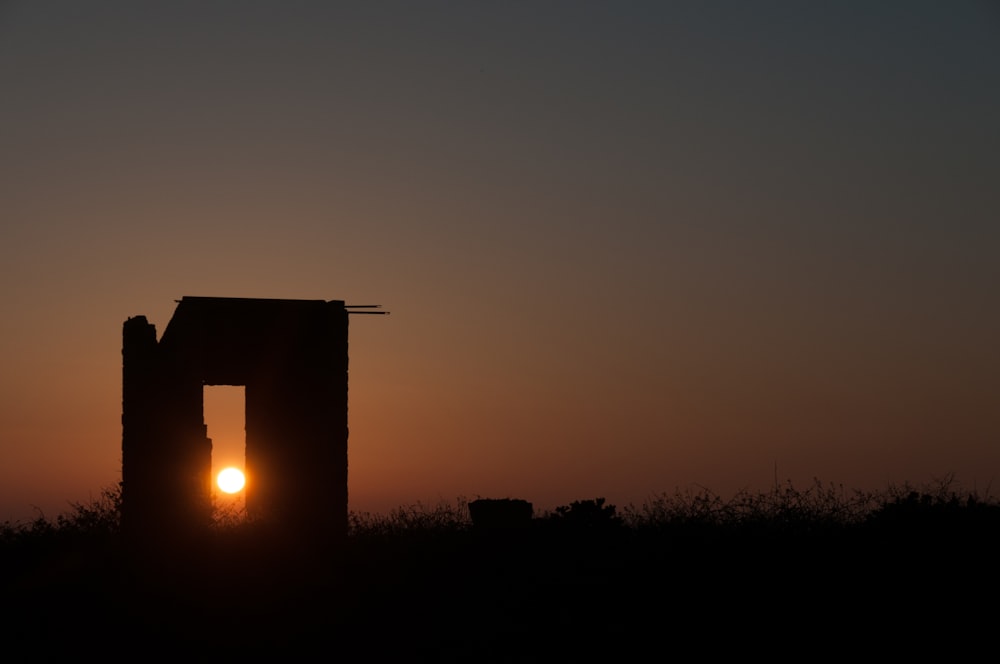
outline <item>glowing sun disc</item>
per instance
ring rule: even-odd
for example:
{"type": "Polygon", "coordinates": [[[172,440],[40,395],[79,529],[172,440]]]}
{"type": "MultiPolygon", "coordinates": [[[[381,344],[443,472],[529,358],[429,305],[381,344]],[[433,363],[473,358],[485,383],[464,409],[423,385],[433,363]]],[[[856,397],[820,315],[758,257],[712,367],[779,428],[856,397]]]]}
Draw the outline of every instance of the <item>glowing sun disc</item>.
{"type": "Polygon", "coordinates": [[[220,471],[217,477],[217,483],[219,488],[226,493],[236,493],[243,489],[245,482],[245,476],[238,468],[229,467],[220,471]]]}

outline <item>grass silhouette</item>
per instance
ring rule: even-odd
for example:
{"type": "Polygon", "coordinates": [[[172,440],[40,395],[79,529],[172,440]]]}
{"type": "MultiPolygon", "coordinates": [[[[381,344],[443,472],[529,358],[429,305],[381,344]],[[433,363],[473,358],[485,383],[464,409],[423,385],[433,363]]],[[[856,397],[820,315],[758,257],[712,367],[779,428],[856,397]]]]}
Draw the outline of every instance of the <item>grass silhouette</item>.
{"type": "Polygon", "coordinates": [[[582,500],[534,516],[524,528],[497,530],[474,527],[466,501],[401,507],[386,514],[351,513],[348,539],[334,552],[287,542],[266,526],[224,514],[210,534],[195,546],[142,554],[130,550],[118,531],[119,491],[110,489],[53,520],[0,524],[0,561],[6,571],[2,589],[8,607],[17,607],[5,627],[9,642],[31,647],[35,660],[78,651],[96,635],[110,632],[185,652],[307,655],[315,646],[374,659],[509,661],[562,660],[602,652],[614,658],[685,647],[761,649],[773,648],[776,632],[837,649],[875,642],[906,648],[896,624],[918,642],[975,642],[979,623],[995,618],[995,612],[961,610],[997,590],[996,553],[1000,530],[1000,501],[962,488],[950,476],[932,486],[894,486],[882,492],[859,492],[817,481],[802,490],[787,482],[764,492],[740,492],[727,499],[704,488],[657,495],[638,506],[615,507],[601,498],[582,500]],[[705,639],[706,629],[725,638],[705,639]]]}

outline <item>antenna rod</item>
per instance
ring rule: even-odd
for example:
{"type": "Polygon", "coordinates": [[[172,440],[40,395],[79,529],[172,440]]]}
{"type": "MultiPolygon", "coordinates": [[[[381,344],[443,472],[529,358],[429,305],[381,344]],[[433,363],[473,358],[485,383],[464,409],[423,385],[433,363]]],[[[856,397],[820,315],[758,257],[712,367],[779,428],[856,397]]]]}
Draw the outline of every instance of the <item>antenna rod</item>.
{"type": "Polygon", "coordinates": [[[390,313],[386,311],[356,311],[352,309],[381,309],[382,305],[378,304],[366,304],[364,305],[344,305],[348,314],[359,314],[382,315],[386,315],[390,313]]]}

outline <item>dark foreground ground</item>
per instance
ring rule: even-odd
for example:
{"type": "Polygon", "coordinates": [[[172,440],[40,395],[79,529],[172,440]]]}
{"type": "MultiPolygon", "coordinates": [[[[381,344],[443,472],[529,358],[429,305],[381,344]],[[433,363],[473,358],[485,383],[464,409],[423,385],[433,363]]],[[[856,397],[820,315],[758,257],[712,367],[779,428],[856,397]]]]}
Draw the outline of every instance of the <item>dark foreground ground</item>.
{"type": "Polygon", "coordinates": [[[157,550],[134,549],[112,532],[71,531],[7,538],[2,549],[3,661],[49,661],[66,658],[141,661],[180,657],[188,661],[260,658],[384,661],[709,661],[721,656],[772,660],[905,658],[994,659],[1000,644],[1000,520],[993,509],[875,519],[848,526],[803,522],[732,525],[691,522],[638,526],[605,519],[595,524],[536,519],[520,530],[486,530],[463,524],[355,533],[333,549],[322,549],[250,527],[230,528],[194,544],[166,543],[157,550]]]}

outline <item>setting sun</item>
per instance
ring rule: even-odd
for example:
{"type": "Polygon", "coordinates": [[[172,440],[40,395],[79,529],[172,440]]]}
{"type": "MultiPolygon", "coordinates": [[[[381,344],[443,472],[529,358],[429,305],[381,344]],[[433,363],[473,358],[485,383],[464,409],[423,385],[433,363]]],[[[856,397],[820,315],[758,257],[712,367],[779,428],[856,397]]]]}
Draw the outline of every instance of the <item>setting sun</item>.
{"type": "Polygon", "coordinates": [[[245,482],[245,477],[242,471],[233,467],[229,467],[220,471],[217,477],[217,485],[224,493],[236,493],[243,489],[245,482]]]}

